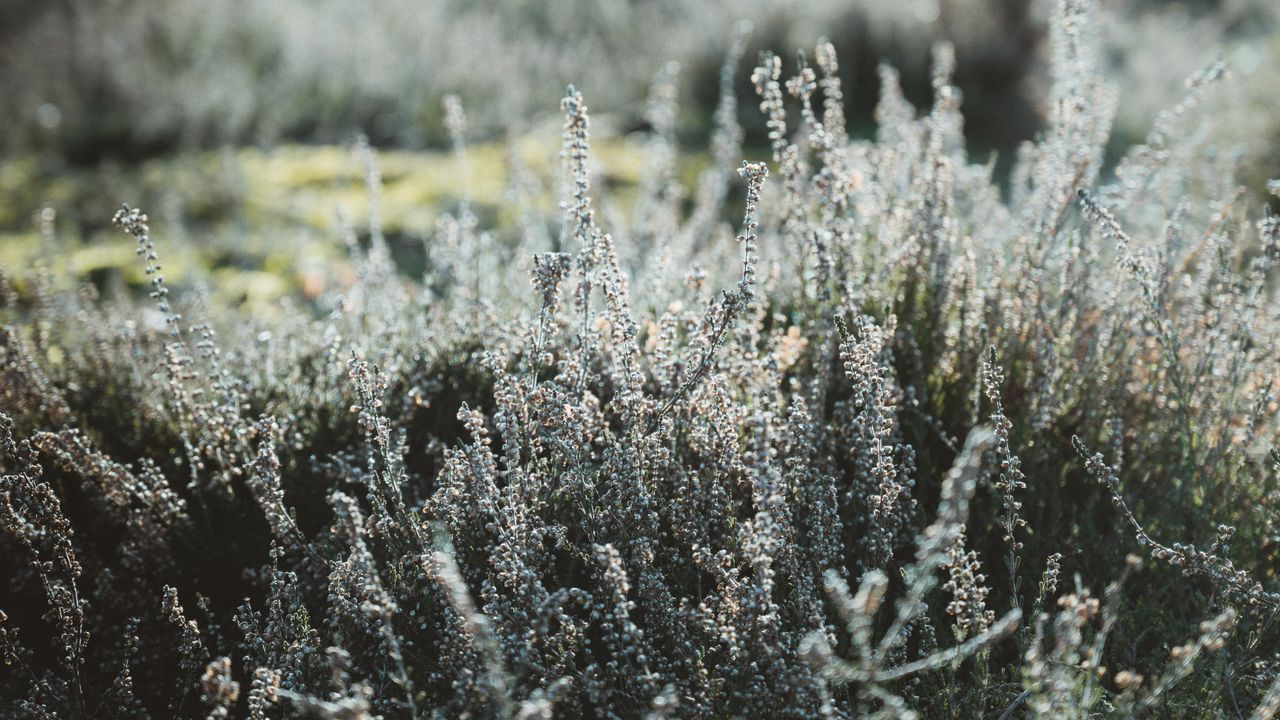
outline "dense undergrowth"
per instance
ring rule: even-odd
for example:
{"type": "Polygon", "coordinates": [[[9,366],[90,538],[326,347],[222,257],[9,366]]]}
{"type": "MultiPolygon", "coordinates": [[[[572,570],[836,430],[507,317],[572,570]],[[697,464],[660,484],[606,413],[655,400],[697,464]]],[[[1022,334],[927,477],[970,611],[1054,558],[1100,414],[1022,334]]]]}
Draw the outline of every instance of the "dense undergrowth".
{"type": "MultiPolygon", "coordinates": [[[[571,87],[564,101],[564,179],[560,215],[547,215],[515,171],[508,199],[519,232],[484,232],[467,201],[438,221],[420,283],[395,272],[378,221],[379,167],[370,153],[368,242],[346,233],[358,277],[310,305],[285,299],[271,317],[243,317],[164,282],[164,234],[135,208],[117,214],[152,282],[149,302],[63,292],[6,267],[0,340],[0,525],[4,525],[0,692],[6,717],[1044,717],[1273,717],[1280,706],[1280,455],[1277,450],[1275,263],[1280,260],[1280,222],[1233,182],[1232,159],[1199,124],[1223,69],[1210,67],[1108,177],[1100,172],[1116,97],[1098,71],[1090,1],[1062,0],[1053,21],[1053,111],[1044,137],[1023,149],[1007,189],[966,158],[949,48],[936,49],[933,109],[917,116],[885,67],[875,142],[848,139],[836,58],[827,43],[789,67],[767,53],[751,75],[771,131],[771,159],[742,163],[733,76],[741,57],[729,55],[709,170],[688,190],[676,181],[671,78],[655,82],[641,198],[624,213],[592,184],[587,105],[571,87]]],[[[452,103],[448,113],[466,196],[465,122],[452,103]]]]}

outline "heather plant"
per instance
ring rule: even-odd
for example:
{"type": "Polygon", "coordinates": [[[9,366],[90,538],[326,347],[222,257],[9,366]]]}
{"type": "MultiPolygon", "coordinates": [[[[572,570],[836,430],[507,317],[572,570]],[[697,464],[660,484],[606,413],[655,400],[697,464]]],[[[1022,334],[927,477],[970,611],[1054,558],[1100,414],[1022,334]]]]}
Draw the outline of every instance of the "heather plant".
{"type": "MultiPolygon", "coordinates": [[[[1234,184],[1232,156],[1183,126],[1229,77],[1216,65],[1195,79],[1188,97],[1108,173],[1104,153],[1118,96],[1100,66],[1095,2],[1059,0],[1053,15],[1052,115],[1043,136],[1022,148],[1007,188],[967,157],[952,48],[933,50],[932,108],[917,113],[886,66],[874,140],[850,137],[837,54],[826,40],[791,64],[768,52],[743,73],[744,26],[724,64],[710,165],[688,189],[673,169],[676,66],[664,67],[652,84],[645,178],[632,205],[609,197],[592,162],[591,112],[574,86],[565,94],[560,205],[548,213],[527,173],[512,171],[512,227],[489,226],[465,198],[438,218],[422,279],[398,274],[378,223],[381,176],[376,151],[360,143],[370,205],[369,227],[342,229],[354,277],[310,306],[287,298],[273,317],[249,317],[163,279],[164,226],[125,206],[114,222],[137,242],[149,299],[53,291],[36,274],[18,293],[5,269],[0,344],[0,559],[10,588],[0,598],[0,699],[11,717],[634,718],[809,717],[1274,717],[1280,704],[1280,588],[1276,572],[1280,453],[1273,378],[1280,324],[1273,301],[1280,223],[1234,184]],[[761,158],[743,145],[734,79],[749,76],[770,138],[761,158]]],[[[462,185],[468,182],[467,123],[460,99],[444,103],[462,185]]]]}

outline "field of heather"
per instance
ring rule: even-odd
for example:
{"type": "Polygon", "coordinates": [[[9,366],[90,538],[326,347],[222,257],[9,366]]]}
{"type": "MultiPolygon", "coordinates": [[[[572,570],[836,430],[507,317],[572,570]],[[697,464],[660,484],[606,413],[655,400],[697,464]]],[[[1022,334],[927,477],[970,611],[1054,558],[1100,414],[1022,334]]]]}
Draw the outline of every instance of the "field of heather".
{"type": "Polygon", "coordinates": [[[1242,719],[1280,718],[1280,60],[1280,7],[1273,0],[659,1],[392,0],[60,2],[0,1],[0,717],[7,718],[645,719],[1242,719]]]}

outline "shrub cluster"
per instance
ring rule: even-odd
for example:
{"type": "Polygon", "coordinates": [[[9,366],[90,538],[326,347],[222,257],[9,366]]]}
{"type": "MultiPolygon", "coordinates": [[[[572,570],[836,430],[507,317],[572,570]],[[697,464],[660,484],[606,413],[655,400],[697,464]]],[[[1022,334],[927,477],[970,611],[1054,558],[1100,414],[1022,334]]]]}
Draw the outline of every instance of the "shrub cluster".
{"type": "MultiPolygon", "coordinates": [[[[564,99],[564,177],[559,214],[544,214],[524,174],[512,172],[511,232],[485,231],[466,202],[440,218],[423,279],[398,276],[377,223],[378,165],[369,153],[370,242],[348,235],[357,279],[315,306],[285,302],[273,318],[248,318],[169,288],[147,215],[125,206],[114,221],[135,239],[152,286],[142,303],[52,291],[37,273],[20,296],[5,277],[0,355],[0,561],[8,588],[0,600],[0,692],[6,717],[655,718],[1275,716],[1280,706],[1280,456],[1274,376],[1280,325],[1271,291],[1280,251],[1280,219],[1250,219],[1229,155],[1193,127],[1196,106],[1225,75],[1216,65],[1192,80],[1188,96],[1104,177],[1103,152],[1118,97],[1100,74],[1091,0],[1059,0],[1053,19],[1053,113],[1042,139],[1023,147],[1007,189],[966,157],[950,48],[935,49],[932,109],[917,115],[886,66],[875,141],[849,139],[835,52],[825,41],[791,67],[766,52],[750,76],[770,132],[769,158],[743,162],[734,78],[742,43],[727,58],[710,166],[692,190],[677,183],[668,75],[656,82],[644,191],[632,208],[610,203],[593,183],[587,104],[572,87],[564,99]]],[[[466,121],[453,101],[447,109],[464,179],[466,121]]]]}

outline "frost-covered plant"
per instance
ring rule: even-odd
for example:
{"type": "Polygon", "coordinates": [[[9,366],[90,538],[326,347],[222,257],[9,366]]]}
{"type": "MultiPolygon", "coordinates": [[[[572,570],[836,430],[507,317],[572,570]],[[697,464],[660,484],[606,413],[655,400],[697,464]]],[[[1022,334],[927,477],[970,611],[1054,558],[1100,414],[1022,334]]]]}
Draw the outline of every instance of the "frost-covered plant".
{"type": "MultiPolygon", "coordinates": [[[[0,599],[0,700],[11,717],[809,717],[1143,716],[1189,707],[1204,715],[1276,712],[1278,405],[1272,384],[1280,330],[1273,297],[1280,225],[1269,213],[1252,221],[1228,154],[1181,130],[1190,102],[1104,175],[1109,116],[1118,101],[1098,63],[1093,1],[1059,0],[1053,18],[1052,124],[1021,152],[1007,189],[967,156],[951,49],[935,49],[932,108],[918,115],[886,67],[875,139],[851,139],[837,60],[828,42],[793,67],[766,53],[752,76],[771,135],[767,160],[744,160],[733,89],[741,38],[724,73],[712,159],[686,209],[674,166],[672,67],[655,83],[643,197],[622,213],[597,180],[585,97],[571,87],[564,99],[564,191],[556,214],[513,192],[515,227],[489,227],[468,200],[439,219],[422,281],[398,275],[373,211],[367,247],[347,228],[354,279],[308,307],[286,299],[276,317],[247,318],[161,280],[162,235],[138,209],[122,209],[116,223],[137,241],[154,297],[145,303],[53,292],[38,275],[16,287],[3,273],[0,345],[0,559],[11,591],[0,599]],[[1001,559],[1009,582],[989,580],[1001,559]]],[[[462,105],[447,103],[460,168],[468,168],[462,105]]],[[[362,149],[372,206],[380,190],[376,152],[362,149]]]]}

